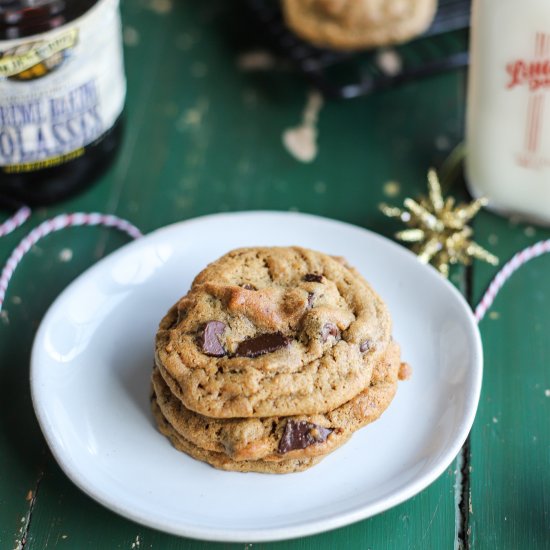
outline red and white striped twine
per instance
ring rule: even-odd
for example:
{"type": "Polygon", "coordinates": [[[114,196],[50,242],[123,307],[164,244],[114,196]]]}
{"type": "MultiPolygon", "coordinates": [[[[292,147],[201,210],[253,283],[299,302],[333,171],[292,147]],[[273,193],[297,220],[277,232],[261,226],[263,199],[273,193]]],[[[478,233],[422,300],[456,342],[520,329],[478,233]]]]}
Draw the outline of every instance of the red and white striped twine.
{"type": "Polygon", "coordinates": [[[29,207],[23,206],[10,218],[1,224],[0,225],[0,238],[10,233],[23,224],[31,215],[31,211],[29,207]]]}
{"type": "Polygon", "coordinates": [[[491,306],[499,292],[511,275],[523,265],[533,259],[546,253],[550,252],[550,239],[546,240],[540,241],[530,246],[515,254],[500,270],[494,278],[488,288],[475,310],[474,315],[478,323],[482,320],[488,310],[491,306]]]}
{"type": "MultiPolygon", "coordinates": [[[[15,270],[25,254],[42,238],[54,232],[68,227],[83,226],[95,226],[100,225],[114,228],[128,234],[131,238],[136,239],[142,236],[141,231],[128,221],[113,215],[109,215],[98,213],[78,213],[62,214],[43,222],[29,233],[14,250],[7,261],[0,275],[0,311],[1,313],[8,285],[15,270]]],[[[550,239],[544,241],[540,241],[524,249],[513,256],[501,269],[494,278],[475,310],[474,315],[478,323],[482,320],[501,289],[514,272],[527,262],[543,254],[550,252],[550,239]]],[[[0,237],[7,235],[20,226],[29,218],[31,211],[28,207],[24,206],[13,216],[0,225],[0,237]]]]}
{"type": "MultiPolygon", "coordinates": [[[[18,246],[13,251],[6,263],[0,275],[0,312],[1,312],[9,282],[17,266],[24,256],[39,240],[52,233],[68,227],[83,226],[95,226],[100,225],[117,229],[127,234],[134,239],[143,236],[139,229],[129,222],[116,216],[97,213],[86,213],[78,212],[76,213],[62,214],[43,222],[22,239],[18,246]]],[[[20,211],[15,216],[3,224],[3,226],[9,222],[18,223],[13,221],[20,211]]],[[[19,224],[23,223],[24,219],[19,224]]]]}

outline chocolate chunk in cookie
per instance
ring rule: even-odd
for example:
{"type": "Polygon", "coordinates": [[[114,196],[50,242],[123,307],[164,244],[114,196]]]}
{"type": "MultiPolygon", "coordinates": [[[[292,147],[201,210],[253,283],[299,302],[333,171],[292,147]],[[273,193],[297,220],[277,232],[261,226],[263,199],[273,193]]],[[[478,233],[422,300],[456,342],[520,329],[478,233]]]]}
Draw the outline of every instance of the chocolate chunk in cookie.
{"type": "Polygon", "coordinates": [[[333,323],[327,322],[329,323],[324,324],[321,330],[321,339],[324,344],[331,335],[336,339],[339,339],[340,335],[340,331],[337,326],[333,323]]]}
{"type": "Polygon", "coordinates": [[[323,276],[319,274],[313,273],[309,273],[304,276],[304,281],[309,282],[322,282],[323,278],[323,276]]]}
{"type": "Polygon", "coordinates": [[[359,347],[361,353],[364,353],[370,350],[371,348],[371,342],[369,339],[365,339],[360,345],[360,349],[359,347]]]}
{"type": "Polygon", "coordinates": [[[286,337],[280,332],[272,333],[261,334],[255,337],[249,338],[240,343],[237,348],[235,354],[237,356],[253,358],[272,352],[285,347],[290,344],[291,339],[286,337]]]}
{"type": "Polygon", "coordinates": [[[227,354],[221,342],[219,338],[224,332],[226,328],[226,324],[220,321],[209,321],[204,327],[199,339],[199,343],[203,352],[207,355],[215,357],[221,357],[227,354]]]}
{"type": "Polygon", "coordinates": [[[285,427],[284,432],[278,447],[278,452],[282,454],[298,449],[303,449],[311,445],[324,442],[333,430],[305,421],[300,421],[288,420],[285,427]]]}

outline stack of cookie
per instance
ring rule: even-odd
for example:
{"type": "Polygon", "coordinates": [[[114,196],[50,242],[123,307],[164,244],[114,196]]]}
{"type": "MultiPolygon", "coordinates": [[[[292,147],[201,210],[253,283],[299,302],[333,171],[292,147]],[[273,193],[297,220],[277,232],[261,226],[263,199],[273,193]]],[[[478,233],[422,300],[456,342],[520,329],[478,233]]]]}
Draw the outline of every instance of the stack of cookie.
{"type": "Polygon", "coordinates": [[[196,277],[189,292],[173,306],[162,320],[156,338],[155,366],[152,377],[153,390],[152,407],[159,428],[179,450],[221,469],[273,473],[285,473],[303,470],[315,464],[350,438],[356,430],[377,419],[387,407],[395,394],[399,377],[406,374],[399,357],[399,346],[391,339],[391,322],[386,306],[360,275],[341,260],[314,251],[293,247],[289,248],[251,248],[234,250],[210,265],[196,277]]]}

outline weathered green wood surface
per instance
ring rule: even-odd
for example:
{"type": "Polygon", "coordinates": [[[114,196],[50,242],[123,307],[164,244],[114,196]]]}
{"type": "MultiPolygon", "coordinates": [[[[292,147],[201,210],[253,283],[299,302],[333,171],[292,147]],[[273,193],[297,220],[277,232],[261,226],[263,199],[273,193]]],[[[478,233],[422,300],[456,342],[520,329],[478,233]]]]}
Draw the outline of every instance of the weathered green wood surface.
{"type": "MultiPolygon", "coordinates": [[[[470,514],[471,540],[473,548],[514,548],[531,549],[550,548],[550,340],[548,336],[550,329],[550,255],[535,259],[516,273],[497,298],[492,308],[480,325],[485,351],[484,388],[471,438],[471,499],[470,514]]],[[[549,239],[549,231],[516,224],[488,214],[480,218],[476,226],[479,241],[493,248],[501,258],[508,259],[512,253],[541,239],[549,239]]],[[[485,266],[476,266],[473,289],[474,298],[478,300],[494,271],[485,266]]]]}
{"type": "MultiPolygon", "coordinates": [[[[295,160],[282,145],[283,130],[300,124],[309,91],[307,84],[282,63],[257,71],[243,70],[241,54],[258,48],[248,34],[241,5],[220,0],[180,2],[173,0],[142,0],[123,4],[128,82],[125,140],[118,161],[92,189],[65,204],[35,212],[29,224],[0,241],[1,262],[30,227],[59,212],[79,210],[111,212],[129,219],[146,232],[172,222],[212,212],[263,208],[304,211],[340,219],[390,235],[396,226],[378,214],[377,205],[383,200],[393,201],[423,192],[426,168],[440,165],[452,146],[462,140],[464,108],[464,72],[458,71],[356,101],[325,103],[318,116],[318,157],[309,165],[295,160]]],[[[482,402],[471,444],[471,510],[466,516],[470,533],[461,533],[461,515],[456,503],[463,484],[454,464],[434,484],[413,499],[377,517],[326,534],[275,544],[254,544],[252,548],[309,549],[356,549],[452,548],[462,544],[478,548],[544,548],[549,539],[549,397],[544,393],[550,386],[546,357],[549,353],[547,303],[549,287],[550,258],[540,258],[511,284],[494,307],[501,317],[483,321],[487,367],[482,402]]],[[[0,326],[0,548],[161,548],[172,549],[243,548],[251,545],[212,544],[173,537],[139,526],[114,514],[89,499],[67,480],[52,458],[37,425],[30,401],[27,369],[34,332],[49,305],[69,282],[99,258],[127,242],[125,236],[99,228],[76,228],[49,237],[32,250],[19,267],[10,286],[0,326]]],[[[493,247],[503,259],[524,244],[549,233],[524,236],[524,229],[485,213],[479,220],[480,241],[493,247]]],[[[476,265],[470,273],[476,300],[495,269],[476,265]]],[[[456,273],[455,282],[465,289],[461,271],[456,273]]]]}

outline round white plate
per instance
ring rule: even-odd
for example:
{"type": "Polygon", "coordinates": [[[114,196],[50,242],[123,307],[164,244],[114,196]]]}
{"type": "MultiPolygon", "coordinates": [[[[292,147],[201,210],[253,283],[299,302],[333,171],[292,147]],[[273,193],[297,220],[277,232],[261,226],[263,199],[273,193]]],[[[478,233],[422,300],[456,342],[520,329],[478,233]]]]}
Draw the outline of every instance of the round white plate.
{"type": "Polygon", "coordinates": [[[34,406],[47,442],[63,470],[76,485],[105,506],[140,523],[175,534],[204,539],[228,541],[263,541],[297,537],[332,529],[377,514],[415,495],[438,477],[454,459],[471,428],[479,398],[482,375],[482,352],[478,328],[466,301],[433,269],[420,264],[412,253],[377,234],[337,221],[296,213],[250,212],[208,216],[168,226],[124,247],[97,263],[68,287],[51,306],[38,331],[32,352],[31,381],[34,406]],[[257,245],[291,245],[295,244],[346,257],[369,281],[387,303],[394,319],[394,336],[402,347],[402,357],[414,367],[412,380],[400,383],[397,396],[380,420],[356,433],[352,440],[307,472],[284,475],[247,474],[218,471],[179,452],[155,429],[149,406],[149,379],[153,363],[153,341],[158,322],[170,306],[187,291],[194,275],[210,262],[232,248],[257,245]]]}

